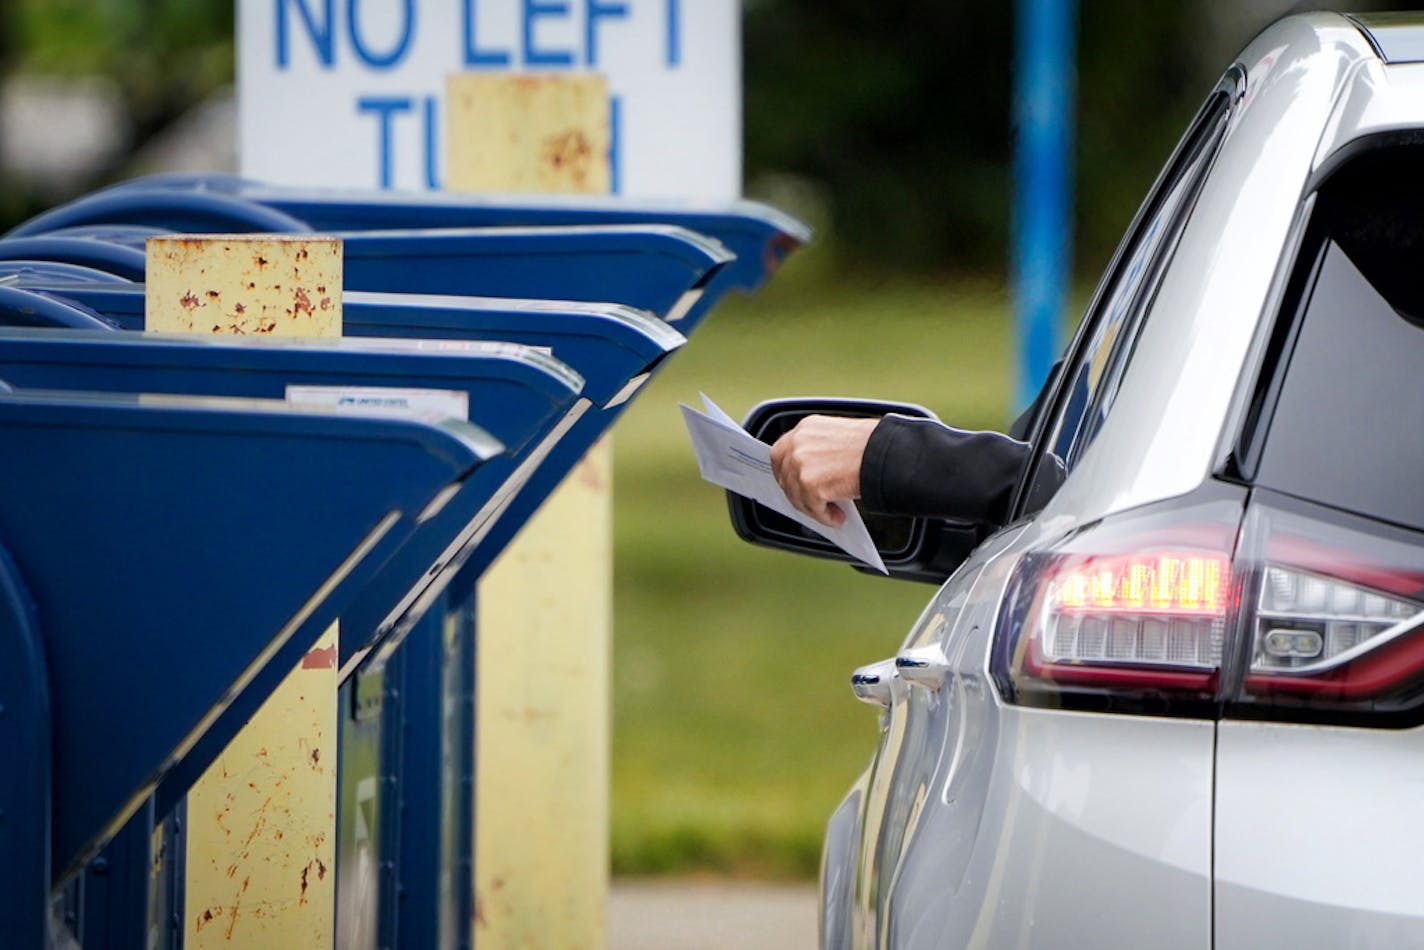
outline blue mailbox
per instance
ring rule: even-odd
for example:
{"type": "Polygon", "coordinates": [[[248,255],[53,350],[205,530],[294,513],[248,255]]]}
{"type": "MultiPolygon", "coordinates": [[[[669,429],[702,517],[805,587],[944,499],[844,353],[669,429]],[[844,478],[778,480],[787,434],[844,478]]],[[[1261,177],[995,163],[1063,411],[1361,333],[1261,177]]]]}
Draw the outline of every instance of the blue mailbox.
{"type": "MultiPolygon", "coordinates": [[[[756,289],[807,233],[797,223],[761,206],[741,202],[723,209],[692,209],[597,199],[495,199],[437,195],[358,195],[269,188],[229,178],[148,180],[127,183],[42,216],[11,233],[16,255],[73,263],[77,258],[22,242],[49,237],[102,242],[137,253],[149,231],[326,231],[341,235],[346,251],[345,334],[427,340],[426,346],[460,347],[494,339],[545,348],[584,377],[580,397],[552,424],[482,467],[486,479],[502,476],[499,490],[478,505],[478,494],[455,489],[435,507],[428,530],[412,530],[341,608],[343,631],[369,633],[365,641],[344,636],[337,894],[342,945],[434,946],[437,937],[468,938],[472,796],[474,581],[684,337],[645,309],[688,331],[731,289],[756,289]],[[430,573],[414,580],[391,565],[428,565],[430,573]],[[475,299],[469,293],[541,299],[475,299]],[[379,647],[367,656],[354,650],[367,642],[379,647]]],[[[143,287],[110,277],[104,283],[77,271],[37,271],[32,264],[5,264],[0,250],[0,267],[23,268],[9,288],[19,295],[11,306],[0,296],[0,323],[113,324],[133,330],[143,327],[143,287]]],[[[189,780],[180,764],[113,850],[138,877],[146,874],[155,816],[168,811],[189,780]]],[[[109,909],[132,922],[134,902],[117,880],[93,891],[82,913],[94,921],[109,909]]],[[[148,914],[175,899],[154,880],[147,882],[148,914]]],[[[132,278],[132,260],[121,259],[109,273],[132,278]]],[[[98,378],[76,368],[75,385],[96,386],[98,378]]],[[[132,386],[155,366],[137,359],[132,386]]],[[[5,377],[6,334],[0,333],[0,380],[5,377]]],[[[200,763],[210,750],[200,744],[188,757],[200,763]]],[[[124,343],[136,352],[158,338],[124,343]]],[[[501,441],[517,443],[514,433],[494,431],[501,441]]],[[[169,391],[192,389],[173,376],[169,391]]]]}
{"type": "Polygon", "coordinates": [[[38,217],[11,232],[20,235],[109,221],[191,230],[261,230],[246,223],[259,217],[250,205],[281,216],[282,227],[267,230],[309,230],[325,232],[383,231],[406,228],[552,227],[660,224],[678,226],[714,238],[733,254],[735,261],[707,279],[701,297],[685,300],[686,312],[670,314],[694,327],[729,290],[758,290],[790,253],[810,239],[810,231],[795,219],[768,206],[743,200],[716,207],[595,197],[480,196],[439,193],[364,192],[272,186],[227,175],[175,175],[134,179],[38,217]]]}
{"type": "MultiPolygon", "coordinates": [[[[354,336],[400,337],[437,340],[506,340],[550,348],[554,356],[572,365],[585,379],[589,410],[554,441],[508,500],[498,519],[472,528],[462,540],[461,550],[449,552],[444,563],[467,567],[470,580],[488,566],[588,449],[612,425],[645,380],[686,339],[665,323],[626,307],[543,301],[494,300],[464,297],[351,292],[343,296],[343,314],[346,332],[354,336]]],[[[49,293],[84,307],[123,327],[134,329],[142,326],[143,293],[138,287],[56,285],[49,293]]],[[[366,613],[362,624],[394,625],[400,618],[366,613]]],[[[429,590],[431,597],[443,590],[444,583],[429,590]]],[[[428,606],[429,598],[416,606],[428,606]]]]}
{"type": "MultiPolygon", "coordinates": [[[[474,549],[483,564],[494,556],[489,544],[423,551],[426,561],[439,554],[447,569],[393,624],[379,578],[364,589],[342,616],[345,631],[394,629],[409,636],[404,649],[349,678],[342,689],[341,830],[338,887],[344,941],[353,928],[410,946],[426,945],[435,920],[464,921],[469,886],[450,886],[451,875],[468,872],[469,850],[451,844],[469,840],[473,682],[473,583],[461,584],[445,609],[429,609],[461,561],[474,549]],[[382,889],[382,899],[359,890],[362,880],[382,889]],[[357,873],[363,859],[380,872],[357,873]]],[[[412,346],[455,348],[480,345],[465,341],[496,337],[546,347],[586,372],[582,414],[557,437],[545,436],[552,449],[524,491],[551,489],[594,439],[605,430],[646,375],[683,342],[682,336],[661,322],[624,306],[353,293],[344,300],[346,332],[438,340],[412,346]],[[581,446],[568,454],[564,440],[581,446]]],[[[195,343],[189,338],[138,337],[122,334],[31,333],[0,336],[0,377],[22,343],[33,359],[67,360],[79,376],[113,386],[148,385],[150,371],[167,366],[172,374],[162,385],[195,388],[186,368],[196,361],[230,363],[232,350],[253,349],[224,338],[201,338],[201,349],[181,355],[163,350],[195,343]],[[123,339],[132,365],[125,380],[83,374],[103,339],[123,339]],[[59,353],[65,341],[90,341],[66,358],[59,353]]],[[[139,820],[127,835],[130,873],[92,879],[85,920],[114,920],[113,928],[141,932],[148,918],[133,919],[133,901],[113,892],[116,881],[143,877],[149,864],[143,848],[152,826],[139,820]],[[93,895],[105,895],[107,902],[96,907],[93,895]]],[[[127,326],[142,322],[142,292],[126,289],[90,299],[127,326]]],[[[531,513],[538,504],[533,495],[516,495],[519,510],[531,513]]],[[[488,542],[489,529],[469,531],[461,539],[488,542]]],[[[173,805],[164,785],[158,798],[160,815],[173,805]]],[[[513,534],[516,516],[507,500],[502,512],[513,534]]],[[[290,373],[293,356],[273,367],[290,373]]],[[[108,856],[115,866],[126,859],[118,852],[108,856]]],[[[346,339],[342,345],[357,348],[366,341],[346,339]]]]}
{"type": "MultiPolygon", "coordinates": [[[[593,410],[549,446],[547,459],[527,475],[527,481],[499,520],[473,526],[463,541],[482,545],[473,571],[487,566],[574,464],[613,422],[631,395],[661,361],[685,340],[674,329],[627,308],[609,305],[586,306],[542,301],[505,301],[443,296],[351,293],[345,296],[344,311],[348,332],[361,335],[471,340],[496,338],[550,347],[555,355],[575,365],[589,383],[593,410]]],[[[143,299],[139,287],[55,287],[52,295],[87,307],[124,327],[137,327],[142,319],[143,299]]],[[[444,561],[457,564],[470,552],[451,551],[444,561]]],[[[393,616],[368,617],[386,627],[400,619],[393,616]]],[[[436,595],[444,585],[431,588],[436,595]]]]}
{"type": "Polygon", "coordinates": [[[376,672],[358,672],[344,700],[342,794],[343,812],[361,814],[366,835],[358,839],[356,822],[342,820],[338,893],[343,945],[434,946],[437,924],[457,933],[468,922],[473,713],[474,573],[479,573],[595,439],[611,425],[632,392],[684,340],[676,331],[642,313],[615,306],[350,293],[344,303],[347,332],[453,340],[492,335],[545,346],[586,373],[587,411],[564,432],[495,525],[471,537],[462,576],[449,591],[443,611],[418,604],[405,646],[376,672]],[[361,880],[382,891],[382,900],[357,891],[361,880]],[[363,861],[376,871],[356,872],[363,861]]]}
{"type": "MultiPolygon", "coordinates": [[[[567,418],[583,411],[582,378],[545,352],[513,344],[453,343],[434,349],[414,341],[348,340],[343,341],[239,339],[228,337],[161,337],[119,332],[0,330],[0,378],[31,388],[299,399],[381,406],[451,395],[464,397],[467,414],[505,445],[505,451],[423,511],[417,531],[366,583],[351,608],[344,612],[340,659],[344,669],[365,653],[376,636],[401,628],[375,620],[402,615],[439,576],[451,576],[458,567],[446,553],[460,548],[458,541],[499,511],[530,456],[568,427],[567,418]]],[[[158,811],[165,815],[198,775],[179,765],[159,789],[158,811]]],[[[258,685],[230,705],[224,716],[240,721],[253,714],[266,693],[258,685]]]]}
{"type": "Polygon", "coordinates": [[[196,742],[218,729],[223,710],[269,669],[290,670],[366,579],[408,539],[422,510],[503,450],[495,440],[462,420],[430,423],[289,407],[269,400],[167,398],[158,404],[135,397],[16,391],[0,396],[0,434],[8,459],[0,469],[0,646],[1,750],[8,765],[0,782],[0,813],[25,819],[0,821],[0,899],[6,906],[7,940],[18,946],[42,946],[50,885],[64,880],[104,843],[174,766],[193,758],[196,742]],[[362,471],[361,479],[331,477],[343,471],[362,471]]]}
{"type": "MultiPolygon", "coordinates": [[[[478,520],[457,505],[446,518],[459,511],[472,518],[456,543],[447,550],[434,552],[443,568],[423,591],[411,594],[391,608],[390,591],[379,584],[364,595],[347,618],[353,629],[396,632],[398,645],[403,616],[411,623],[445,587],[457,569],[468,563],[469,577],[486,568],[580,458],[614,422],[647,377],[686,340],[669,326],[627,306],[355,292],[344,295],[343,313],[346,332],[352,336],[456,341],[464,347],[475,341],[498,340],[549,348],[554,357],[572,366],[584,378],[587,405],[578,407],[534,454],[528,465],[478,520]]],[[[143,296],[141,287],[74,286],[43,292],[133,330],[142,326],[143,296]]],[[[6,319],[0,299],[0,323],[6,319]]]]}
{"type": "MultiPolygon", "coordinates": [[[[330,232],[343,240],[344,287],[348,290],[525,297],[579,301],[612,301],[646,309],[664,317],[679,318],[702,294],[702,290],[734,257],[717,241],[684,228],[652,223],[636,225],[418,229],[330,232]]],[[[64,233],[49,239],[66,247],[96,238],[66,237],[79,227],[102,233],[102,226],[174,228],[183,224],[200,224],[199,230],[218,232],[253,231],[269,210],[254,203],[248,213],[233,217],[230,206],[245,199],[169,190],[154,195],[165,202],[164,208],[126,208],[128,198],[148,195],[148,191],[113,190],[92,195],[38,217],[11,232],[6,241],[32,246],[55,229],[64,233]],[[216,198],[220,207],[205,221],[200,213],[216,198]],[[181,211],[166,206],[180,199],[189,205],[181,211]]],[[[119,260],[135,252],[130,229],[112,251],[112,273],[130,277],[133,269],[119,260]]],[[[73,253],[56,246],[51,259],[69,261],[73,253]]]]}
{"type": "Polygon", "coordinates": [[[315,231],[384,231],[391,228],[482,228],[519,226],[622,225],[661,224],[676,225],[716,238],[736,256],[736,261],[708,284],[708,298],[691,309],[685,319],[693,326],[729,288],[756,292],[791,252],[811,239],[809,230],[792,216],[754,201],[736,201],[722,207],[595,197],[515,198],[492,195],[415,194],[396,191],[361,192],[316,188],[288,188],[226,175],[159,175],[115,184],[106,194],[128,194],[120,200],[134,211],[151,201],[163,206],[173,199],[151,194],[156,191],[203,192],[218,198],[239,198],[298,219],[315,231]]]}

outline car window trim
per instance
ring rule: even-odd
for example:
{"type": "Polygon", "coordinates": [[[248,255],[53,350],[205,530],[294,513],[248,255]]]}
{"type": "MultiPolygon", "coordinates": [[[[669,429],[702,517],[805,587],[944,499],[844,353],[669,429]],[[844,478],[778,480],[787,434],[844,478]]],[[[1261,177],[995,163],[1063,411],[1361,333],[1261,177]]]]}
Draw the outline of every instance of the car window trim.
{"type": "MultiPolygon", "coordinates": [[[[1144,230],[1160,209],[1171,188],[1190,167],[1190,160],[1198,155],[1196,144],[1202,140],[1224,98],[1227,122],[1221,128],[1229,132],[1232,114],[1243,98],[1247,80],[1246,69],[1240,64],[1234,64],[1223,75],[1199,109],[1139,207],[1096,287],[1067,351],[1050,383],[1052,392],[1039,409],[1029,429],[1027,441],[1030,446],[1029,461],[1011,498],[1009,523],[1014,523],[1033,514],[1024,510],[1029,500],[1029,489],[1040,468],[1043,455],[1039,450],[1050,426],[1063,410],[1070,369],[1077,365],[1097,326],[1104,317],[1103,309],[1112,288],[1117,286],[1132,251],[1142,239],[1144,230]]],[[[1218,150],[1225,137],[1223,133],[1215,143],[1218,150]]]]}
{"type": "Polygon", "coordinates": [[[1155,305],[1162,278],[1174,257],[1187,223],[1204,186],[1228,129],[1231,116],[1229,102],[1216,118],[1215,128],[1208,130],[1186,163],[1188,171],[1199,158],[1206,157],[1196,169],[1184,195],[1172,214],[1164,241],[1149,266],[1150,270],[1130,305],[1129,314],[1111,347],[1104,370],[1103,382],[1097,388],[1084,412],[1089,421],[1076,437],[1066,464],[1070,471],[1087,443],[1091,443],[1102,420],[1098,413],[1106,400],[1115,395],[1123,374],[1123,368],[1130,359],[1146,316],[1155,305]]]}
{"type": "Polygon", "coordinates": [[[1310,212],[1299,243],[1288,256],[1289,266],[1282,294],[1275,303],[1275,317],[1264,325],[1260,359],[1248,384],[1241,387],[1243,395],[1241,415],[1238,424],[1231,430],[1231,446],[1222,469],[1228,469],[1233,480],[1246,484],[1254,482],[1275,407],[1294,348],[1323,266],[1329,242],[1324,224],[1314,212],[1315,195],[1311,195],[1310,212]]]}

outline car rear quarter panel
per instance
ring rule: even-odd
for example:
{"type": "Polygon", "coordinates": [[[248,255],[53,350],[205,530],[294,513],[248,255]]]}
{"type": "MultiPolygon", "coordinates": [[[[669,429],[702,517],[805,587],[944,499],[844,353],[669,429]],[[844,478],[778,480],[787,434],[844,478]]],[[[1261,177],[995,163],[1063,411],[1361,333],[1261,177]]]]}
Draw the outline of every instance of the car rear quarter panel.
{"type": "Polygon", "coordinates": [[[1219,950],[1262,950],[1299,947],[1396,948],[1424,946],[1424,869],[1421,865],[1424,838],[1424,730],[1373,730],[1273,723],[1222,722],[1218,754],[1216,896],[1216,945],[1219,950]]]}

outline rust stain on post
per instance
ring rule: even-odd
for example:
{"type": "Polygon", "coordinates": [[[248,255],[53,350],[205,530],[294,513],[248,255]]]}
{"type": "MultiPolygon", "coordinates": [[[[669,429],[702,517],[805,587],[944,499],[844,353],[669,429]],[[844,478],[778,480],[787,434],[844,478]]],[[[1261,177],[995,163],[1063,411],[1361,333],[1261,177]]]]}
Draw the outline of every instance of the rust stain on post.
{"type": "Polygon", "coordinates": [[[302,669],[323,669],[334,668],[336,664],[336,646],[325,648],[315,648],[311,650],[302,658],[302,669]]]}
{"type": "Polygon", "coordinates": [[[241,335],[258,334],[311,337],[339,337],[341,322],[340,297],[329,290],[342,286],[342,244],[338,238],[307,235],[245,235],[171,236],[152,237],[147,241],[146,292],[146,328],[151,332],[194,332],[241,335]]]}

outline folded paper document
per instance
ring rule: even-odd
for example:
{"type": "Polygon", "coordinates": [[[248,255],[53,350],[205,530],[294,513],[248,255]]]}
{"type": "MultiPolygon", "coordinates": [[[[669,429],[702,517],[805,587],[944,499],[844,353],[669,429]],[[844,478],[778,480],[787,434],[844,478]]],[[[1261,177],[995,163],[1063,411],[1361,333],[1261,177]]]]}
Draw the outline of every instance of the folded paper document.
{"type": "Polygon", "coordinates": [[[830,541],[852,556],[884,573],[888,573],[857,509],[852,502],[836,502],[846,516],[840,528],[827,527],[794,508],[773,477],[770,460],[770,446],[754,438],[703,394],[705,414],[685,405],[681,407],[702,477],[708,482],[751,499],[792,519],[830,541]]]}

